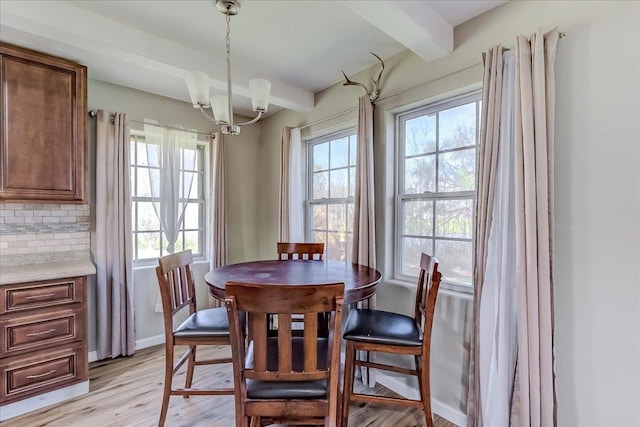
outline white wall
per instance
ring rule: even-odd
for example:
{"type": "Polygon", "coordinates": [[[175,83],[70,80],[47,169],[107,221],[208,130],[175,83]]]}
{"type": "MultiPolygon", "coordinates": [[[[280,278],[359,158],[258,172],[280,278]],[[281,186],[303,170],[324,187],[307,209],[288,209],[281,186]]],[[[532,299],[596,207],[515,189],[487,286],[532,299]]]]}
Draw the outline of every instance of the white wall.
{"type": "MultiPolygon", "coordinates": [[[[256,172],[258,160],[258,146],[261,126],[257,125],[243,128],[240,135],[229,138],[226,142],[228,209],[228,233],[229,237],[228,254],[229,262],[238,262],[257,258],[257,201],[258,181],[256,172]]],[[[218,128],[204,118],[190,104],[132,89],[95,80],[89,80],[88,91],[88,101],[89,109],[103,109],[107,111],[127,113],[129,120],[142,121],[146,118],[154,119],[163,124],[178,125],[204,133],[210,133],[218,128]]],[[[134,274],[134,293],[136,340],[143,344],[154,343],[157,336],[164,333],[161,313],[154,312],[158,291],[157,281],[154,267],[136,268],[134,274]]],[[[89,166],[92,244],[95,252],[95,119],[89,119],[89,166]]],[[[208,262],[194,264],[194,276],[199,292],[197,297],[199,305],[206,305],[208,292],[203,278],[208,269],[208,262]]],[[[95,350],[95,301],[94,294],[95,276],[90,278],[89,313],[89,350],[95,350]]],[[[141,126],[131,122],[131,126],[141,126]]],[[[246,121],[241,116],[239,121],[246,121]]]]}
{"type": "MultiPolygon", "coordinates": [[[[410,311],[413,295],[406,287],[387,279],[392,276],[393,184],[393,113],[398,111],[480,86],[482,76],[481,53],[496,44],[512,47],[517,34],[529,35],[539,28],[547,31],[555,27],[569,35],[559,42],[556,70],[557,82],[556,146],[555,295],[556,328],[555,339],[559,426],[640,426],[640,264],[640,113],[640,3],[633,1],[511,1],[456,28],[454,53],[428,64],[408,51],[387,59],[380,102],[376,105],[374,137],[378,265],[385,277],[378,294],[379,307],[410,311]]],[[[316,110],[306,115],[283,110],[262,123],[259,206],[259,257],[271,258],[277,239],[280,132],[283,126],[302,126],[345,111],[350,112],[306,130],[303,135],[328,133],[353,123],[360,89],[335,85],[316,95],[316,110]]],[[[432,393],[441,408],[453,410],[463,420],[466,404],[469,315],[468,301],[441,294],[434,329],[432,393]]],[[[378,68],[355,76],[355,80],[366,81],[378,68]]]]}

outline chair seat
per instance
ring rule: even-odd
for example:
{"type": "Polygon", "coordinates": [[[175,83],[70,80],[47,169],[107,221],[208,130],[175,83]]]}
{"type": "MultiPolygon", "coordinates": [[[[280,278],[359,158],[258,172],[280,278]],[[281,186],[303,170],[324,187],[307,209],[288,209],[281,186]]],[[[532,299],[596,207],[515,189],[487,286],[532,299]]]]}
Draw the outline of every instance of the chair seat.
{"type": "MultiPolygon", "coordinates": [[[[247,379],[247,397],[255,399],[318,399],[326,396],[327,384],[327,380],[301,381],[267,381],[253,380],[247,379]]],[[[295,371],[303,371],[304,362],[303,341],[303,337],[294,337],[292,340],[292,369],[295,371]]],[[[268,353],[267,364],[268,370],[277,370],[278,362],[278,342],[276,336],[267,340],[268,353]]],[[[328,344],[328,340],[323,338],[318,338],[317,355],[319,367],[326,368],[328,344]]],[[[247,350],[245,366],[250,369],[253,368],[253,342],[251,342],[247,350]]]]}
{"type": "Polygon", "coordinates": [[[229,326],[227,312],[223,306],[218,308],[214,308],[199,310],[191,315],[181,324],[174,330],[174,337],[193,337],[197,336],[218,337],[229,337],[229,326]]]}
{"type": "Polygon", "coordinates": [[[415,320],[411,317],[396,313],[379,310],[361,309],[350,310],[343,335],[344,340],[348,340],[380,344],[407,346],[422,346],[422,334],[420,329],[415,320]]]}

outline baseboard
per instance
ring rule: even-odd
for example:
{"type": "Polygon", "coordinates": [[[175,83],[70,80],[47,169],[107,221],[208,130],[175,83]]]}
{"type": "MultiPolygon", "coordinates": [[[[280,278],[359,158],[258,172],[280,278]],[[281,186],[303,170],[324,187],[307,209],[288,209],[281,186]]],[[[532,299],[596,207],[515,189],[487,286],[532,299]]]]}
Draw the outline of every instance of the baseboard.
{"type": "MultiPolygon", "coordinates": [[[[419,392],[406,384],[393,377],[378,370],[375,375],[376,382],[405,397],[413,399],[419,399],[419,392]]],[[[437,415],[461,427],[466,427],[467,421],[466,414],[459,410],[432,397],[432,411],[437,415]]]]}
{"type": "MultiPolygon", "coordinates": [[[[164,334],[162,334],[135,341],[135,349],[139,350],[157,345],[164,344],[165,340],[164,334]]],[[[89,363],[97,361],[97,351],[93,350],[88,353],[88,361],[89,363]]]]}
{"type": "Polygon", "coordinates": [[[135,347],[137,351],[138,350],[157,345],[164,344],[165,340],[165,338],[164,334],[160,334],[160,335],[153,336],[146,338],[138,340],[137,339],[135,347]]]}

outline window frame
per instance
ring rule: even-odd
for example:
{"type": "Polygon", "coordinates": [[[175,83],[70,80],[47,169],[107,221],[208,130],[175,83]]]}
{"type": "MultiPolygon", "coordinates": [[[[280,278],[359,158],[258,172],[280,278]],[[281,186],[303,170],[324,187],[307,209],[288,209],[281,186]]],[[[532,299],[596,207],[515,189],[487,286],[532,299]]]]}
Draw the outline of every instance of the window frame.
{"type": "MultiPolygon", "coordinates": [[[[139,166],[137,162],[138,148],[131,150],[133,156],[130,160],[130,196],[131,202],[133,266],[138,267],[156,265],[158,257],[167,255],[164,242],[165,237],[161,229],[140,231],[137,229],[139,212],[137,202],[152,203],[152,196],[137,196],[137,190],[134,186],[138,185],[137,175],[140,168],[151,169],[158,169],[148,166],[139,166]],[[158,256],[138,259],[137,235],[141,233],[159,233],[160,251],[158,256]]],[[[195,173],[194,179],[197,179],[198,197],[194,199],[186,199],[189,204],[198,204],[198,214],[199,222],[197,228],[184,228],[184,218],[176,246],[182,239],[182,247],[184,247],[185,232],[197,232],[200,252],[193,252],[194,261],[201,261],[206,259],[207,243],[207,232],[208,196],[208,170],[206,161],[210,147],[208,143],[197,138],[196,144],[199,151],[196,171],[186,170],[195,173]]],[[[146,144],[144,132],[131,129],[129,137],[130,144],[142,142],[146,144]]],[[[185,163],[181,159],[181,166],[185,163]]],[[[184,202],[185,198],[179,201],[184,202]]],[[[185,154],[181,152],[181,157],[185,154]]]]}
{"type": "MultiPolygon", "coordinates": [[[[349,225],[349,203],[351,206],[351,216],[353,219],[353,210],[355,206],[355,187],[356,181],[355,171],[357,159],[357,127],[348,127],[350,128],[336,132],[312,138],[305,141],[306,173],[306,190],[304,208],[304,216],[305,240],[309,242],[315,242],[315,234],[318,232],[325,232],[325,259],[329,259],[328,246],[326,239],[329,232],[340,232],[330,230],[328,226],[322,230],[313,228],[313,210],[314,206],[326,205],[327,209],[331,205],[346,205],[345,219],[347,227],[346,234],[351,236],[350,241],[346,246],[345,263],[351,262],[351,256],[353,241],[353,222],[349,225]],[[331,197],[316,199],[312,199],[313,191],[313,177],[314,173],[313,160],[313,146],[325,143],[329,143],[329,149],[328,158],[331,159],[331,141],[340,139],[345,137],[349,138],[348,149],[348,156],[346,166],[335,168],[330,167],[326,171],[338,170],[343,169],[347,171],[348,194],[350,188],[353,188],[353,196],[331,198],[331,197]],[[350,140],[353,135],[356,139],[356,150],[353,154],[354,162],[352,166],[349,162],[351,157],[351,145],[350,140]],[[351,177],[349,173],[350,168],[354,168],[354,179],[353,183],[349,182],[351,177]]],[[[327,187],[330,188],[330,173],[327,183],[327,187]]]]}
{"type": "MultiPolygon", "coordinates": [[[[433,212],[432,219],[433,235],[427,238],[432,242],[432,254],[438,241],[459,241],[470,242],[472,249],[471,272],[475,261],[473,250],[475,246],[475,210],[477,199],[478,152],[480,137],[480,126],[482,110],[482,94],[479,89],[456,96],[452,96],[439,101],[428,103],[412,109],[396,113],[394,118],[396,140],[395,145],[396,159],[394,167],[395,186],[394,211],[393,268],[392,278],[399,281],[414,283],[418,274],[403,274],[403,237],[411,237],[412,235],[404,233],[404,201],[424,200],[433,201],[433,212]],[[404,123],[408,120],[433,114],[452,108],[458,107],[470,103],[476,103],[476,126],[475,145],[440,150],[439,123],[436,124],[436,146],[434,151],[429,153],[435,155],[435,192],[424,192],[420,194],[402,193],[404,189],[406,136],[404,123]],[[474,191],[437,192],[440,154],[465,150],[475,148],[475,172],[474,191]],[[437,218],[436,213],[436,201],[447,200],[463,200],[472,199],[472,208],[474,213],[471,219],[471,239],[442,236],[437,236],[436,229],[437,218]]],[[[471,285],[447,280],[443,275],[442,288],[466,294],[474,292],[473,276],[471,285]]],[[[417,237],[426,238],[422,235],[417,237]]]]}

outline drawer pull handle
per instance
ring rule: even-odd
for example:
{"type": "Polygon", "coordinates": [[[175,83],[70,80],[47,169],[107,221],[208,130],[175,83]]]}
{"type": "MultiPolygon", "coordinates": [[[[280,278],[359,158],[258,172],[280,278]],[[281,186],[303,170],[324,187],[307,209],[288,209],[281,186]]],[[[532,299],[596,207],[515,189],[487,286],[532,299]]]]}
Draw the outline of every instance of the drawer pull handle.
{"type": "Polygon", "coordinates": [[[29,375],[25,378],[29,379],[32,379],[41,378],[52,374],[56,372],[56,370],[54,369],[42,374],[33,375],[29,375]]]}
{"type": "Polygon", "coordinates": [[[47,331],[35,332],[26,334],[26,336],[30,337],[42,335],[52,333],[56,331],[56,330],[54,327],[53,329],[45,330],[47,331]]]}
{"type": "Polygon", "coordinates": [[[37,299],[53,297],[56,295],[52,293],[51,294],[47,294],[39,295],[28,296],[25,298],[26,300],[37,299]]]}

